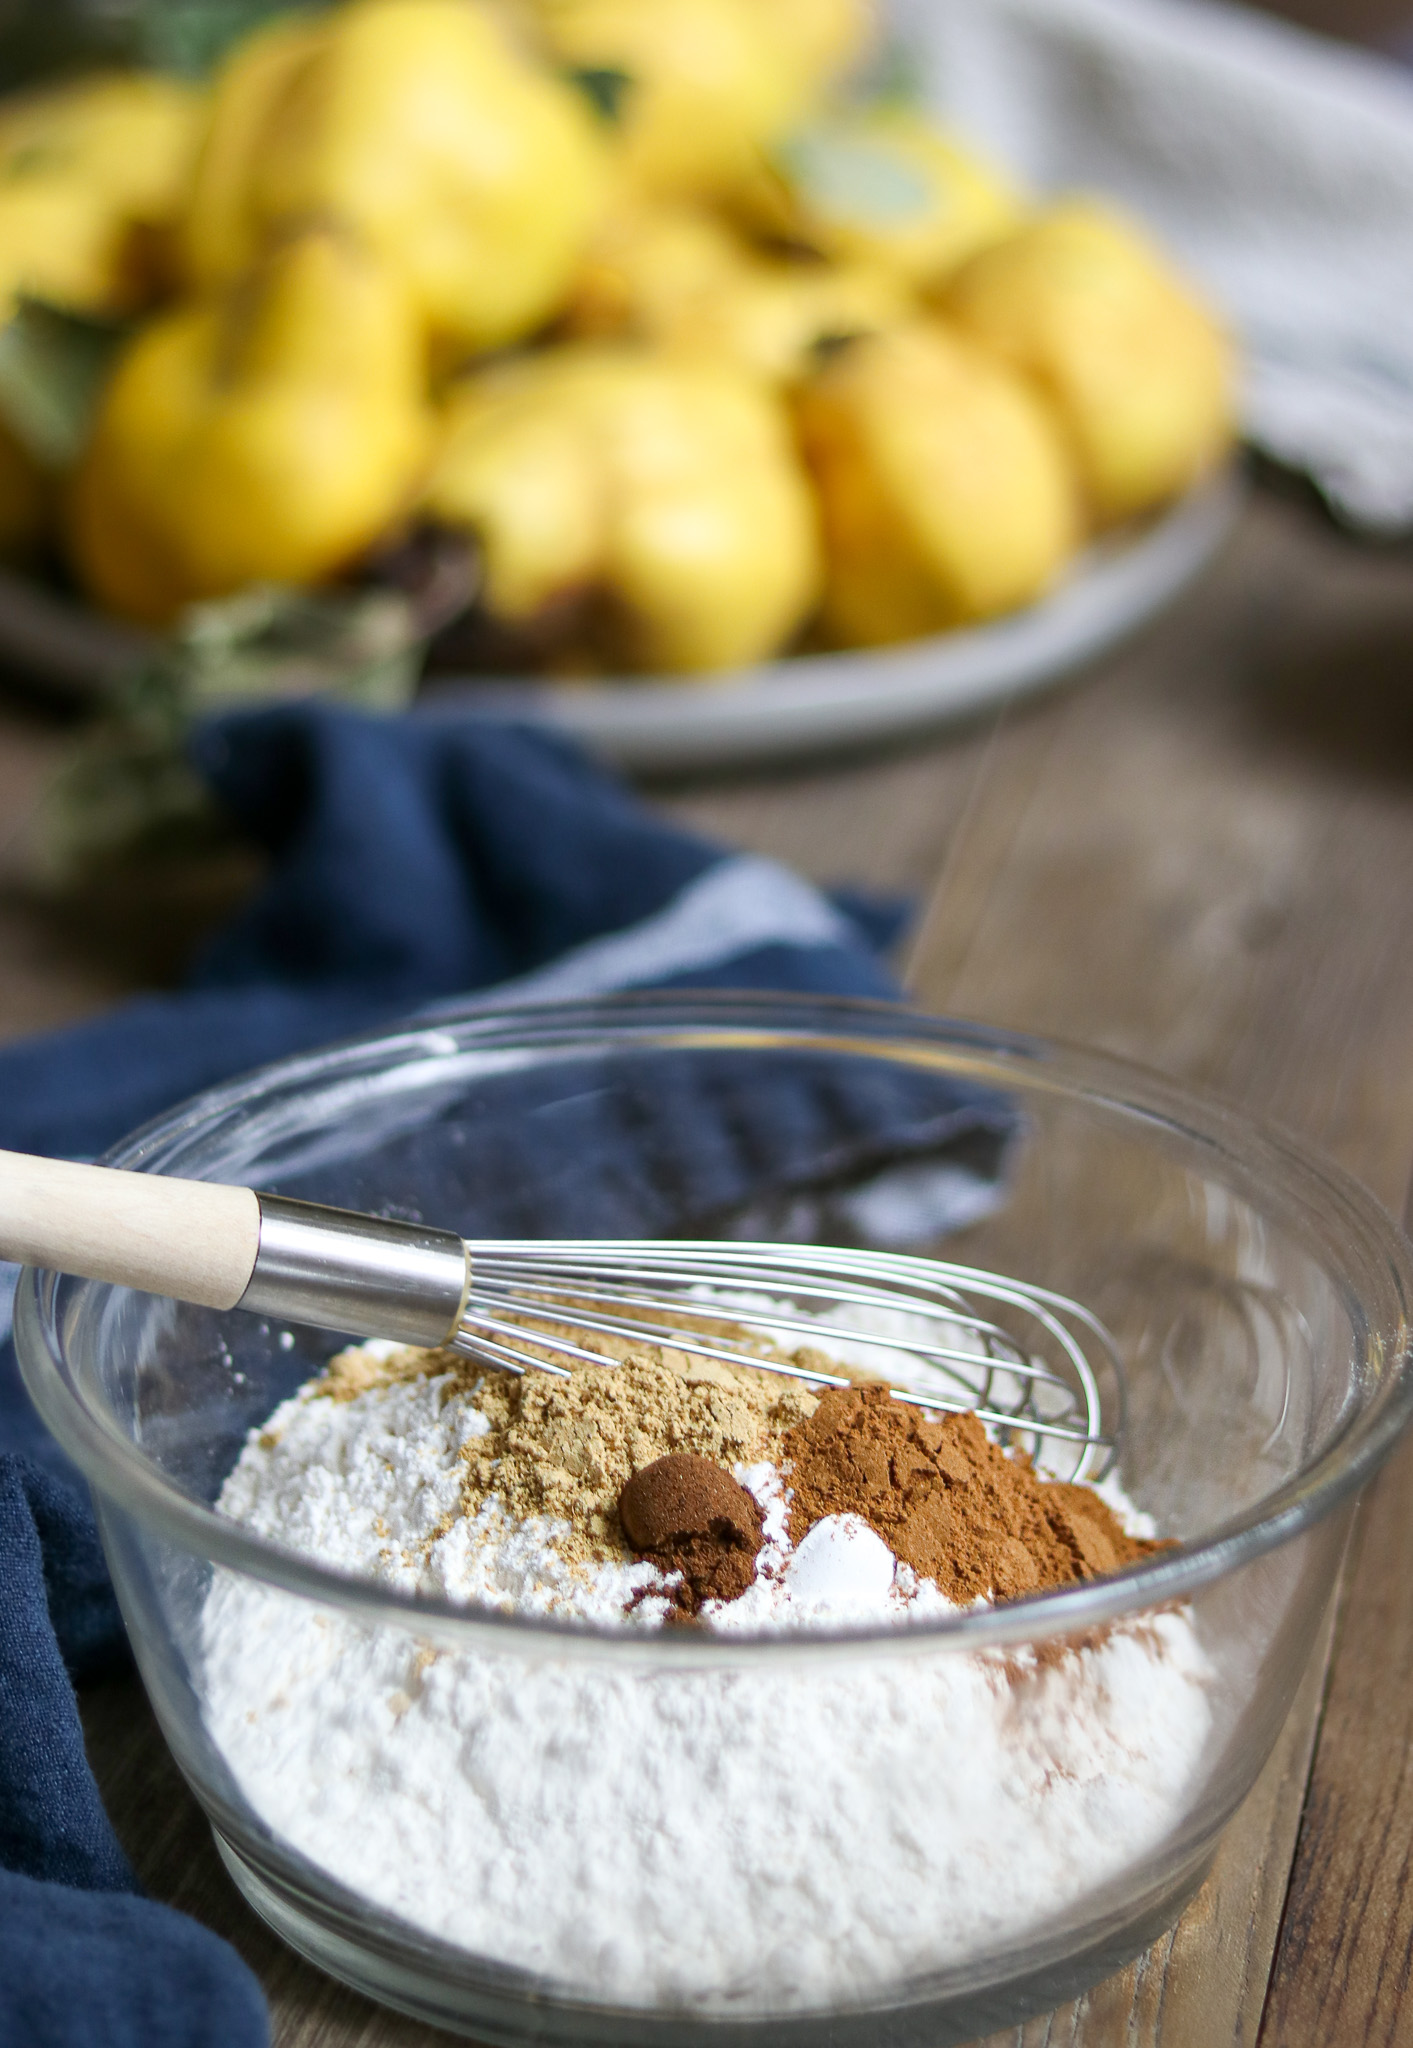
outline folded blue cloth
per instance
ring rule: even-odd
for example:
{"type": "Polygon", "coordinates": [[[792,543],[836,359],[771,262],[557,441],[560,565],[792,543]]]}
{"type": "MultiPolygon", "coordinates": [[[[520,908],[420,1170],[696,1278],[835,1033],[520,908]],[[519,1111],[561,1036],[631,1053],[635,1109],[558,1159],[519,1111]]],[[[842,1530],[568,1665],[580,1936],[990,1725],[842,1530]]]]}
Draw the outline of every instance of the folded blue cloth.
{"type": "MultiPolygon", "coordinates": [[[[889,998],[898,992],[875,948],[898,922],[887,905],[826,898],[774,863],[742,857],[665,824],[568,746],[525,728],[451,718],[379,720],[313,703],[224,718],[198,733],[193,758],[215,793],[272,858],[269,882],[208,950],[182,992],[137,1000],[100,1019],[0,1050],[0,1147],[89,1158],[182,1097],[249,1067],[479,990],[490,1005],[653,987],[755,988],[889,998]]],[[[18,2048],[254,2048],[268,2033],[258,1986],[231,1949],[191,1921],[141,1898],[88,1771],[71,1679],[99,1673],[125,1650],[84,1486],[29,1410],[8,1344],[0,1355],[0,2041],[18,2048]]],[[[886,1226],[892,1172],[904,1160],[909,1208],[937,1227],[970,1219],[990,1202],[1013,1119],[996,1097],[928,1075],[890,1085],[813,1068],[778,1069],[767,1094],[685,1067],[611,1112],[591,1098],[527,1150],[523,1101],[513,1077],[478,1125],[478,1143],[516,1168],[485,1177],[525,1206],[438,1217],[467,1231],[582,1228],[577,1161],[614,1157],[614,1210],[605,1212],[602,1174],[593,1178],[597,1230],[662,1230],[787,1205],[797,1221],[825,1217],[875,1233],[886,1226]],[[916,1177],[925,1162],[932,1210],[916,1177]]]]}

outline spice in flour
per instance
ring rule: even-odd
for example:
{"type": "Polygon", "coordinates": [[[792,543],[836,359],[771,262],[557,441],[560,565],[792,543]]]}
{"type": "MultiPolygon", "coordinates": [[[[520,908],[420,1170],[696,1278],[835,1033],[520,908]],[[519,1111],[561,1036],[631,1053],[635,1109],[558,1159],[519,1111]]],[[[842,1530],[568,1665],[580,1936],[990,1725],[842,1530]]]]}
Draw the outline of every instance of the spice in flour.
{"type": "Polygon", "coordinates": [[[630,1346],[605,1337],[604,1348],[626,1354],[615,1368],[577,1364],[566,1378],[508,1372],[482,1366],[451,1353],[407,1348],[382,1359],[357,1346],[333,1359],[317,1391],[344,1402],[379,1386],[438,1375],[464,1392],[488,1426],[464,1445],[460,1509],[469,1518],[493,1500],[510,1522],[541,1518],[563,1525],[557,1548],[567,1563],[583,1566],[633,1556],[619,1516],[619,1494],[634,1474],[669,1454],[689,1453],[722,1469],[777,1462],[787,1430],[813,1413],[819,1397],[805,1384],[658,1346],[630,1346]]]}
{"type": "Polygon", "coordinates": [[[892,1397],[882,1385],[832,1390],[788,1434],[782,1451],[792,1493],[788,1528],[796,1545],[825,1517],[852,1514],[867,1522],[900,1560],[958,1606],[982,1599],[1008,1599],[1118,1570],[1166,1545],[1130,1535],[1098,1494],[1088,1486],[1040,1478],[1025,1452],[1006,1452],[990,1440],[975,1414],[949,1415],[939,1420],[892,1397]]]}
{"type": "Polygon", "coordinates": [[[623,1530],[634,1550],[672,1578],[675,1604],[683,1613],[696,1615],[707,1600],[733,1601],[752,1584],[763,1539],[763,1513],[751,1494],[718,1464],[696,1454],[676,1453],[660,1458],[634,1474],[620,1492],[618,1507],[623,1530]]]}
{"type": "MultiPolygon", "coordinates": [[[[334,1360],[318,1391],[345,1402],[382,1385],[438,1374],[472,1404],[478,1429],[462,1446],[458,1511],[476,1527],[552,1526],[557,1564],[573,1573],[639,1561],[655,1567],[654,1579],[625,1595],[631,1612],[686,1618],[736,1602],[764,1575],[779,1577],[812,1529],[852,1518],[869,1529],[908,1576],[953,1605],[1007,1599],[1120,1570],[1163,1545],[1129,1532],[1093,1488],[1040,1477],[1027,1455],[993,1444],[975,1415],[933,1419],[860,1374],[854,1385],[816,1393],[802,1383],[659,1346],[623,1345],[615,1367],[577,1364],[566,1377],[510,1374],[443,1352],[399,1351],[383,1359],[357,1348],[334,1360]],[[740,1480],[775,1488],[778,1526],[767,1543],[761,1502],[740,1480]]],[[[802,1350],[792,1362],[838,1365],[802,1350]]],[[[439,1525],[448,1532],[460,1517],[453,1511],[439,1525]]]]}

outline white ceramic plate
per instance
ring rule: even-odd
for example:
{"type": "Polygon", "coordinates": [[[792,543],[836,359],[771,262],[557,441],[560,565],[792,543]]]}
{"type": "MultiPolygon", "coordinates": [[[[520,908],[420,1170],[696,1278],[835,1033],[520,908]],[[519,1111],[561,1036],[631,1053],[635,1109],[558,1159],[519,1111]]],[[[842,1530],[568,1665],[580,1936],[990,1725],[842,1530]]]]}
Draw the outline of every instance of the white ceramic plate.
{"type": "Polygon", "coordinates": [[[639,771],[680,771],[743,765],[893,738],[956,719],[1058,681],[1130,634],[1176,596],[1209,561],[1230,529],[1246,489],[1235,467],[1197,489],[1140,534],[1110,541],[1086,552],[1057,592],[1031,608],[983,626],[878,650],[799,657],[688,685],[659,678],[581,687],[438,678],[419,701],[430,710],[463,706],[475,712],[530,719],[563,731],[619,767],[639,771]]]}

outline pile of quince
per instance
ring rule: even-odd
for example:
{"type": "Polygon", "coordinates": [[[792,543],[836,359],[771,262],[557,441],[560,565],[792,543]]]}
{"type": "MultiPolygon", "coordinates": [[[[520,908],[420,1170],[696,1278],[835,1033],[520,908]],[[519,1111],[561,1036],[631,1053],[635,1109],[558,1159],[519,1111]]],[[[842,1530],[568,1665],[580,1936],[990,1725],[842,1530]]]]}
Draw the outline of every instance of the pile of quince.
{"type": "Polygon", "coordinates": [[[1090,534],[1158,508],[1219,462],[1231,436],[1231,354],[1218,326],[1136,228],[1086,198],[1036,206],[908,100],[853,87],[873,30],[868,0],[347,0],[345,5],[272,17],[230,50],[206,87],[149,72],[109,73],[0,102],[0,323],[27,300],[125,325],[75,459],[57,466],[0,430],[0,551],[58,547],[84,590],[107,611],[155,626],[248,585],[323,585],[424,522],[471,536],[481,562],[480,617],[548,653],[551,667],[710,674],[796,646],[881,644],[992,616],[1042,595],[1090,534]]]}

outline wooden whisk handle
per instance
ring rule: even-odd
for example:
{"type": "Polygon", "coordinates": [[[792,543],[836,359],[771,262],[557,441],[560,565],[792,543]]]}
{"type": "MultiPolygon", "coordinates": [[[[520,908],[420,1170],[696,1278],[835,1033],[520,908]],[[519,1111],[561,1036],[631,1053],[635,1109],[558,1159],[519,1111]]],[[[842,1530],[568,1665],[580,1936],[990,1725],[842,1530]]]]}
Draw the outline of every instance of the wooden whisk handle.
{"type": "Polygon", "coordinates": [[[469,1257],[461,1236],[424,1225],[339,1210],[230,1186],[86,1165],[0,1151],[0,1257],[222,1310],[236,1307],[333,1330],[435,1347],[454,1338],[470,1285],[469,1257]]]}
{"type": "Polygon", "coordinates": [[[0,1151],[0,1258],[111,1282],[221,1310],[236,1306],[250,1283],[260,1245],[260,1203],[254,1190],[75,1163],[0,1151]]]}

